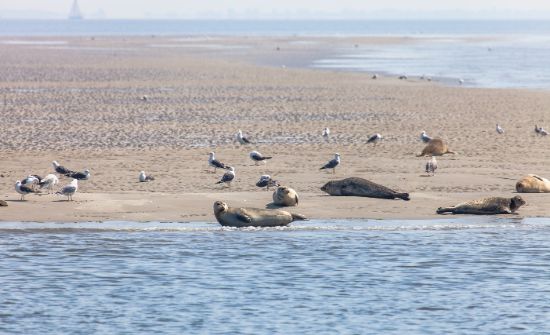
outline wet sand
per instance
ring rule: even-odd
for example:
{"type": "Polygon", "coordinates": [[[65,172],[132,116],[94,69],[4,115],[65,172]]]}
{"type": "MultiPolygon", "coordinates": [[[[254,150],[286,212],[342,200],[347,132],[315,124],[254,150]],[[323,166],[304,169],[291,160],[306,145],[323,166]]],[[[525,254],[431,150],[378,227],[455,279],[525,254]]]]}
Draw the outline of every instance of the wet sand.
{"type": "MultiPolygon", "coordinates": [[[[419,219],[436,217],[435,208],[487,196],[514,196],[516,180],[529,172],[550,178],[549,138],[535,136],[534,124],[547,126],[550,94],[544,91],[481,89],[444,86],[415,79],[404,81],[384,76],[374,81],[369,73],[348,73],[303,69],[304,64],[331,52],[338,46],[371,43],[407,43],[406,39],[342,38],[206,38],[58,38],[63,44],[2,43],[22,38],[0,38],[1,73],[0,90],[0,135],[0,199],[7,200],[10,206],[0,209],[0,221],[95,221],[100,220],[213,221],[212,202],[223,199],[233,206],[263,207],[271,201],[271,193],[259,189],[253,184],[265,173],[297,190],[301,197],[300,206],[291,210],[316,218],[390,218],[419,219]],[[30,196],[22,203],[14,189],[14,182],[32,173],[42,175],[52,172],[51,160],[76,170],[91,169],[92,179],[82,183],[73,203],[52,195],[30,196]],[[411,201],[329,197],[318,189],[327,181],[352,176],[362,177],[411,194],[411,201]],[[426,177],[423,171],[427,158],[415,157],[425,145],[418,140],[421,131],[447,140],[457,155],[440,157],[436,177],[426,177]],[[208,152],[215,151],[218,159],[235,167],[237,177],[230,189],[215,184],[223,172],[212,173],[207,165],[208,152]],[[343,161],[335,175],[318,170],[338,151],[343,161]],[[253,149],[274,157],[264,166],[254,166],[247,154],[253,149]],[[234,143],[234,135],[239,128],[256,143],[246,147],[234,143]],[[365,144],[369,136],[377,132],[386,137],[377,147],[365,144]],[[153,183],[136,182],[140,169],[156,177],[153,183]],[[321,136],[322,129],[328,126],[333,134],[327,144],[321,136]],[[497,122],[507,131],[499,136],[494,129],[497,122]],[[148,101],[138,99],[147,94],[148,101]]],[[[547,194],[526,194],[527,206],[519,210],[519,216],[550,216],[547,194]]]]}

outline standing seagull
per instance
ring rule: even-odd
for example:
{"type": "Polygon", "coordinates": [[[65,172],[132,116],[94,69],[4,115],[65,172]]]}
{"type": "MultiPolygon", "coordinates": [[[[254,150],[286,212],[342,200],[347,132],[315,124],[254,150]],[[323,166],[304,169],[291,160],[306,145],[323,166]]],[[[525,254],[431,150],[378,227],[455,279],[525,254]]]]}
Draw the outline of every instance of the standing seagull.
{"type": "Polygon", "coordinates": [[[383,139],[383,137],[378,133],[377,133],[373,135],[368,139],[367,143],[374,143],[375,147],[379,141],[383,139]]]}
{"type": "Polygon", "coordinates": [[[425,167],[426,173],[434,175],[437,168],[437,161],[434,155],[430,158],[432,159],[427,162],[425,167]]]}
{"type": "Polygon", "coordinates": [[[433,139],[431,137],[427,135],[426,131],[422,131],[421,136],[420,134],[420,139],[425,143],[427,143],[433,139]]]}
{"type": "Polygon", "coordinates": [[[257,166],[260,161],[265,161],[272,158],[271,156],[264,156],[260,153],[257,151],[252,151],[251,153],[250,151],[249,157],[254,161],[257,166]]]}
{"type": "Polygon", "coordinates": [[[29,176],[21,181],[21,185],[28,187],[34,190],[37,184],[38,185],[40,183],[41,179],[42,178],[36,175],[29,175],[29,176]]]}
{"type": "Polygon", "coordinates": [[[259,178],[261,179],[256,183],[256,186],[261,188],[266,187],[266,190],[269,190],[269,187],[275,187],[279,186],[279,183],[271,178],[270,175],[263,175],[259,178]]]}
{"type": "Polygon", "coordinates": [[[226,169],[227,169],[227,166],[223,163],[215,159],[215,154],[214,152],[210,152],[209,155],[208,164],[212,167],[214,167],[214,174],[217,170],[217,168],[226,169]]]}
{"type": "Polygon", "coordinates": [[[327,127],[325,128],[324,129],[322,135],[325,140],[325,141],[329,141],[330,131],[331,130],[327,127]]]}
{"type": "Polygon", "coordinates": [[[53,191],[53,187],[58,184],[59,180],[54,174],[49,174],[39,182],[39,185],[40,189],[46,188],[48,190],[48,194],[52,192],[53,191]]]}
{"type": "Polygon", "coordinates": [[[73,179],[69,184],[63,187],[60,191],[56,192],[56,194],[63,195],[68,197],[67,201],[73,201],[72,196],[77,192],[78,188],[78,181],[77,179],[73,179]]]}
{"type": "Polygon", "coordinates": [[[154,176],[146,175],[144,171],[141,171],[139,175],[139,182],[146,182],[155,180],[154,176]]]}
{"type": "Polygon", "coordinates": [[[498,134],[502,134],[504,133],[504,129],[498,124],[496,124],[496,130],[498,134]]]}
{"type": "Polygon", "coordinates": [[[71,172],[66,174],[67,177],[73,178],[79,180],[88,180],[90,176],[90,171],[87,169],[83,171],[85,172],[71,172]]]}
{"type": "Polygon", "coordinates": [[[236,133],[236,138],[241,145],[251,144],[251,142],[247,139],[249,138],[244,137],[241,130],[239,128],[237,135],[236,133]]]}
{"type": "Polygon", "coordinates": [[[333,174],[335,173],[335,169],[340,163],[340,157],[339,153],[335,153],[335,157],[322,167],[321,166],[320,170],[325,169],[333,169],[333,174]]]}
{"type": "Polygon", "coordinates": [[[64,167],[65,166],[61,166],[57,161],[53,161],[52,163],[56,172],[60,174],[65,175],[69,173],[73,173],[73,171],[64,167]]]}
{"type": "Polygon", "coordinates": [[[21,196],[21,200],[24,200],[25,195],[32,193],[36,193],[38,192],[29,187],[25,186],[21,184],[21,181],[16,181],[15,188],[16,192],[20,194],[21,196]]]}
{"type": "Polygon", "coordinates": [[[228,186],[230,186],[235,177],[235,171],[233,167],[228,167],[229,170],[228,170],[216,184],[219,184],[224,183],[228,186]]]}

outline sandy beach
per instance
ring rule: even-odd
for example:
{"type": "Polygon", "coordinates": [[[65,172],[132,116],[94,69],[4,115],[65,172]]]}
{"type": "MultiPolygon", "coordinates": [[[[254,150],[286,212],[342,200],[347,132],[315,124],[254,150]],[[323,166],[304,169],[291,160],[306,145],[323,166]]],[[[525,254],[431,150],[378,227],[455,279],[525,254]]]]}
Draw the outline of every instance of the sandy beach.
{"type": "MultiPolygon", "coordinates": [[[[435,208],[487,196],[514,196],[516,181],[530,172],[550,179],[549,137],[537,137],[533,131],[535,124],[549,127],[550,95],[547,91],[450,87],[413,78],[405,81],[387,75],[373,81],[370,73],[334,72],[302,68],[313,60],[334,52],[336,46],[376,43],[408,43],[405,38],[382,38],[150,37],[0,38],[0,111],[0,199],[8,201],[9,207],[0,207],[0,221],[214,221],[212,202],[223,199],[232,206],[265,207],[271,200],[271,194],[254,186],[261,174],[268,174],[299,192],[300,206],[288,209],[316,219],[335,218],[415,219],[436,218],[435,208]],[[53,172],[52,159],[73,170],[91,169],[92,179],[83,181],[73,203],[53,195],[29,195],[22,202],[14,189],[15,181],[31,174],[45,175],[53,172]],[[328,181],[353,176],[362,177],[411,195],[411,201],[326,196],[319,188],[328,181]],[[427,158],[415,157],[425,145],[418,139],[421,131],[445,139],[457,154],[440,157],[436,176],[428,178],[423,171],[427,158]],[[237,179],[229,189],[215,184],[223,172],[213,173],[206,163],[211,150],[221,161],[235,167],[237,179]],[[319,170],[338,151],[343,160],[335,175],[319,170]],[[247,154],[254,149],[273,158],[265,165],[255,166],[247,154]],[[256,143],[242,147],[233,140],[239,128],[256,143]],[[377,132],[386,137],[378,146],[366,145],[368,137],[377,132]],[[149,183],[139,183],[137,177],[142,169],[157,179],[149,183]],[[328,143],[320,136],[324,127],[330,127],[332,135],[328,143]],[[507,131],[502,135],[495,133],[496,122],[507,131]]],[[[550,217],[549,194],[524,194],[527,204],[513,217],[550,217]]],[[[70,180],[61,178],[61,186],[70,180]]]]}

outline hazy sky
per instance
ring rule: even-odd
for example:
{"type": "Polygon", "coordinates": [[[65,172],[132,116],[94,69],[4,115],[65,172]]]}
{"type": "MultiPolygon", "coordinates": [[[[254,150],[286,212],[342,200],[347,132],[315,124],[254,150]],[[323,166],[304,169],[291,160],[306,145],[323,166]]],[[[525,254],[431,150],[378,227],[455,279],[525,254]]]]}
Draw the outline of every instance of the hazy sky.
{"type": "MultiPolygon", "coordinates": [[[[231,17],[254,18],[285,17],[376,17],[380,16],[404,18],[408,16],[437,18],[438,14],[442,17],[489,18],[501,17],[506,18],[534,18],[547,17],[550,12],[550,1],[546,0],[375,0],[266,0],[262,1],[242,0],[223,1],[219,0],[201,0],[197,1],[175,0],[77,0],[85,17],[126,18],[155,18],[200,17],[223,18],[231,17]]],[[[7,17],[19,14],[32,16],[40,12],[62,17],[66,16],[73,0],[0,0],[0,17],[7,17]]]]}

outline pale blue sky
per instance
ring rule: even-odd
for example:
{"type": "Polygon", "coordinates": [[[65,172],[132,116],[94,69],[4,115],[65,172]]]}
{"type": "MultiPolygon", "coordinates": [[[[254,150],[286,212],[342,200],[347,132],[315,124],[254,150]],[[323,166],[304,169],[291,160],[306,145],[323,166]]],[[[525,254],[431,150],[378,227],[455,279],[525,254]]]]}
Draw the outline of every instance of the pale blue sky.
{"type": "MultiPolygon", "coordinates": [[[[550,1],[544,0],[375,0],[334,0],[330,1],[316,0],[266,0],[262,1],[242,0],[223,1],[214,0],[187,1],[183,0],[77,0],[85,17],[124,18],[190,18],[199,17],[222,18],[293,18],[304,17],[308,18],[383,17],[392,17],[403,18],[408,16],[434,18],[460,17],[469,18],[531,18],[550,17],[550,1]]],[[[7,17],[21,15],[31,16],[47,12],[50,17],[65,17],[73,0],[0,0],[0,17],[7,17]]]]}

